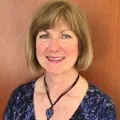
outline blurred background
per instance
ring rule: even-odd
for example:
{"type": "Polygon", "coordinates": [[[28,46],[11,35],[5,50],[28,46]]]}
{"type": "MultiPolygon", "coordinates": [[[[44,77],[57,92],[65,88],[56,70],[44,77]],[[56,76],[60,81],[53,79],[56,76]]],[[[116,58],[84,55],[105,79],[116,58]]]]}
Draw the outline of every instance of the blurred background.
{"type": "MultiPolygon", "coordinates": [[[[118,119],[120,119],[120,81],[120,0],[68,0],[79,5],[85,11],[88,21],[91,33],[93,46],[94,50],[94,58],[92,66],[86,71],[81,73],[86,79],[94,84],[111,97],[114,102],[116,106],[118,115],[118,119]]],[[[45,0],[0,0],[0,119],[2,120],[2,116],[6,105],[11,93],[18,85],[34,79],[36,78],[36,75],[30,73],[26,65],[25,56],[25,45],[27,38],[28,34],[28,30],[31,18],[36,10],[45,0]]]]}

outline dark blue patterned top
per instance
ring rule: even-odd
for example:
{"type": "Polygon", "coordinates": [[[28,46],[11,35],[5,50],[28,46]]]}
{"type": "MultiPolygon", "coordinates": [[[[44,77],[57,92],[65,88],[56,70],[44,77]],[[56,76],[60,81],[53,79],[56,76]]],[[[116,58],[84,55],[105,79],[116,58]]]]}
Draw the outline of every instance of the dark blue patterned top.
{"type": "MultiPolygon", "coordinates": [[[[116,110],[114,105],[110,98],[94,86],[92,84],[88,83],[89,85],[89,87],[84,98],[76,111],[70,119],[71,120],[117,120],[116,110]]],[[[26,84],[22,85],[21,85],[13,92],[9,100],[8,104],[6,108],[3,116],[3,120],[35,120],[34,112],[33,97],[35,81],[32,81],[26,84]]]]}

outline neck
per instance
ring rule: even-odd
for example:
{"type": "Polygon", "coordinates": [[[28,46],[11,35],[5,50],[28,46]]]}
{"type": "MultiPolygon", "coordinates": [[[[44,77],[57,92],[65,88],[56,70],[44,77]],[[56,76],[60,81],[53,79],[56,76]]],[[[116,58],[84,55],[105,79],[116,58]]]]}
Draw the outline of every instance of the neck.
{"type": "Polygon", "coordinates": [[[76,78],[76,77],[78,74],[78,73],[74,68],[73,70],[66,72],[63,74],[64,73],[60,74],[52,75],[53,74],[46,73],[46,81],[50,92],[52,93],[53,92],[58,92],[56,93],[60,92],[61,93],[62,92],[73,83],[76,78]]]}

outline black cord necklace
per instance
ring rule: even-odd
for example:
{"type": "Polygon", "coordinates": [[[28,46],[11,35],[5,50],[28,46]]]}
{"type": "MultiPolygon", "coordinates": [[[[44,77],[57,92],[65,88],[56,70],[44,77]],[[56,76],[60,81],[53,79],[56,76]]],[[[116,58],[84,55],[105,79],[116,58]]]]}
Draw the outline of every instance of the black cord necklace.
{"type": "Polygon", "coordinates": [[[46,114],[47,120],[51,120],[50,119],[52,116],[54,112],[53,108],[56,103],[70,90],[75,86],[79,78],[79,75],[78,75],[75,80],[71,85],[71,86],[66,89],[56,100],[53,104],[52,101],[50,97],[50,95],[48,89],[48,84],[47,86],[45,75],[44,78],[44,84],[47,96],[49,101],[51,105],[51,107],[46,110],[46,114]]]}

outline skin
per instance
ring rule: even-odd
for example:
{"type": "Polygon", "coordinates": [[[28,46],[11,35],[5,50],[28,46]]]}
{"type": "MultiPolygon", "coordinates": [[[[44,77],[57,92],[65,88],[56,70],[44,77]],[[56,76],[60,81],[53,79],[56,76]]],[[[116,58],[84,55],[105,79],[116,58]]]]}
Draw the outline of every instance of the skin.
{"type": "Polygon", "coordinates": [[[40,31],[37,36],[36,41],[36,50],[37,58],[41,66],[45,69],[47,74],[52,75],[62,74],[69,71],[75,71],[74,65],[77,59],[78,55],[78,39],[76,35],[74,33],[70,28],[69,25],[61,20],[55,24],[54,28],[43,31],[40,31]]]}
{"type": "MultiPolygon", "coordinates": [[[[46,79],[49,90],[49,93],[52,100],[54,102],[62,92],[66,90],[74,81],[77,77],[78,73],[74,66],[78,56],[78,39],[77,37],[66,22],[62,19],[59,20],[59,21],[55,23],[54,27],[52,29],[48,29],[44,31],[40,31],[37,36],[36,39],[36,54],[38,61],[40,64],[45,70],[46,79]]],[[[88,88],[88,85],[85,79],[80,76],[79,80],[75,86],[66,94],[61,98],[53,108],[55,112],[51,119],[52,120],[64,120],[70,119],[70,118],[76,110],[80,104],[85,95],[86,92],[88,88]]],[[[43,82],[44,76],[43,76],[39,78],[38,79],[35,84],[34,101],[34,107],[36,120],[46,120],[45,112],[47,108],[51,106],[45,91],[44,83],[43,82]]]]}

